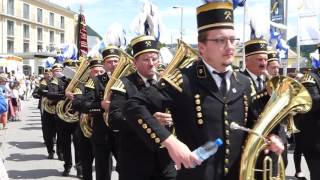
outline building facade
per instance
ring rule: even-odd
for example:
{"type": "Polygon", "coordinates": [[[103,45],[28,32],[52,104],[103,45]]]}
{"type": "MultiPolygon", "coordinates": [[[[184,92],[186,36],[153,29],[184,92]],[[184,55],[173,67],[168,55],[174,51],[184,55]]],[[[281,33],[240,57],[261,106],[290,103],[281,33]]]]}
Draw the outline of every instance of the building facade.
{"type": "Polygon", "coordinates": [[[0,54],[11,54],[19,56],[23,58],[23,64],[24,64],[22,72],[27,75],[36,74],[41,74],[46,61],[46,58],[55,56],[57,52],[57,48],[60,44],[69,43],[75,43],[76,35],[78,14],[68,9],[59,6],[45,0],[2,0],[0,3],[0,34],[1,38],[0,43],[0,54]]]}

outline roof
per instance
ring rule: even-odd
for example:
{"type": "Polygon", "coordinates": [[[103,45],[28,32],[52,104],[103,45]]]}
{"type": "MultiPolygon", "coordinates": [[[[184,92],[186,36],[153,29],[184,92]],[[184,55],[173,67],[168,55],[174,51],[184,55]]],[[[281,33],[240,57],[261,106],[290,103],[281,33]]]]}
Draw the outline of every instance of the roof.
{"type": "Polygon", "coordinates": [[[66,8],[58,5],[54,3],[49,1],[50,0],[32,0],[38,3],[43,4],[56,9],[60,10],[73,15],[77,14],[79,14],[73,11],[69,9],[71,8],[66,8]]]}
{"type": "Polygon", "coordinates": [[[87,31],[87,35],[90,36],[95,36],[99,38],[101,41],[102,37],[88,25],[86,27],[87,31]]]}

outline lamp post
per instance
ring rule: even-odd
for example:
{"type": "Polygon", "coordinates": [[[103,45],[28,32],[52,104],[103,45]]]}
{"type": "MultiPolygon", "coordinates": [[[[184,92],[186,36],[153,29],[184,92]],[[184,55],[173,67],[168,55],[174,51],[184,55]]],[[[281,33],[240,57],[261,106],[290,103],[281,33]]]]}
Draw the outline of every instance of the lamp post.
{"type": "Polygon", "coordinates": [[[173,6],[174,9],[180,9],[181,11],[180,27],[180,38],[182,41],[183,33],[183,7],[181,6],[173,6]]]}

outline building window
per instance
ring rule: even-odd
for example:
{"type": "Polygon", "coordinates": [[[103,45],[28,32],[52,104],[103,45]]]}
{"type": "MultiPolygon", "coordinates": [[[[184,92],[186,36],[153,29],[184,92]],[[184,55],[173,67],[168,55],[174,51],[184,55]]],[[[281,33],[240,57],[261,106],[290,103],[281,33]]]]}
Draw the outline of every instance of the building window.
{"type": "Polygon", "coordinates": [[[29,52],[29,42],[24,42],[23,45],[23,52],[29,52]]]}
{"type": "Polygon", "coordinates": [[[43,10],[39,8],[37,8],[37,22],[42,23],[43,15],[43,10]]]}
{"type": "Polygon", "coordinates": [[[50,17],[49,22],[50,26],[54,26],[54,13],[50,12],[50,17]]]}
{"type": "Polygon", "coordinates": [[[38,43],[37,46],[37,52],[42,52],[43,51],[43,47],[42,43],[38,43]]]}
{"type": "Polygon", "coordinates": [[[38,74],[44,74],[44,67],[40,66],[38,66],[38,74]]]}
{"type": "Polygon", "coordinates": [[[14,15],[14,0],[8,0],[7,3],[7,13],[10,15],[14,15]]]}
{"type": "Polygon", "coordinates": [[[53,44],[54,42],[54,31],[50,31],[50,43],[53,44]]]}
{"type": "Polygon", "coordinates": [[[7,22],[7,35],[10,36],[14,36],[14,22],[9,20],[7,22]]]}
{"type": "Polygon", "coordinates": [[[12,40],[7,40],[7,53],[14,53],[14,41],[12,40]]]}
{"type": "Polygon", "coordinates": [[[23,7],[23,18],[25,19],[29,19],[29,11],[30,7],[29,4],[25,4],[24,2],[23,7]]]}
{"type": "Polygon", "coordinates": [[[63,29],[65,28],[65,19],[62,15],[60,21],[60,28],[63,29]]]}
{"type": "Polygon", "coordinates": [[[60,42],[61,44],[65,43],[65,38],[64,33],[60,33],[60,42]]]}
{"type": "Polygon", "coordinates": [[[37,40],[39,41],[43,41],[43,37],[42,28],[37,28],[37,40]]]}
{"type": "Polygon", "coordinates": [[[29,34],[29,25],[25,24],[23,26],[23,36],[25,39],[29,39],[30,35],[29,34]]]}

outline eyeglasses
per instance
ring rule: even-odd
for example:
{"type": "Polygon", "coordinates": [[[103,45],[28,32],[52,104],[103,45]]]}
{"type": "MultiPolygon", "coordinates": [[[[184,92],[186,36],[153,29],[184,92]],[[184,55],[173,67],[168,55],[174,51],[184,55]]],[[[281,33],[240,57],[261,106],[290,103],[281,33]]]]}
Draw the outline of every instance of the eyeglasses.
{"type": "Polygon", "coordinates": [[[220,38],[210,39],[206,39],[206,41],[212,41],[219,45],[224,46],[226,45],[229,40],[231,44],[234,45],[238,44],[240,40],[239,38],[231,37],[222,37],[220,38]]]}

